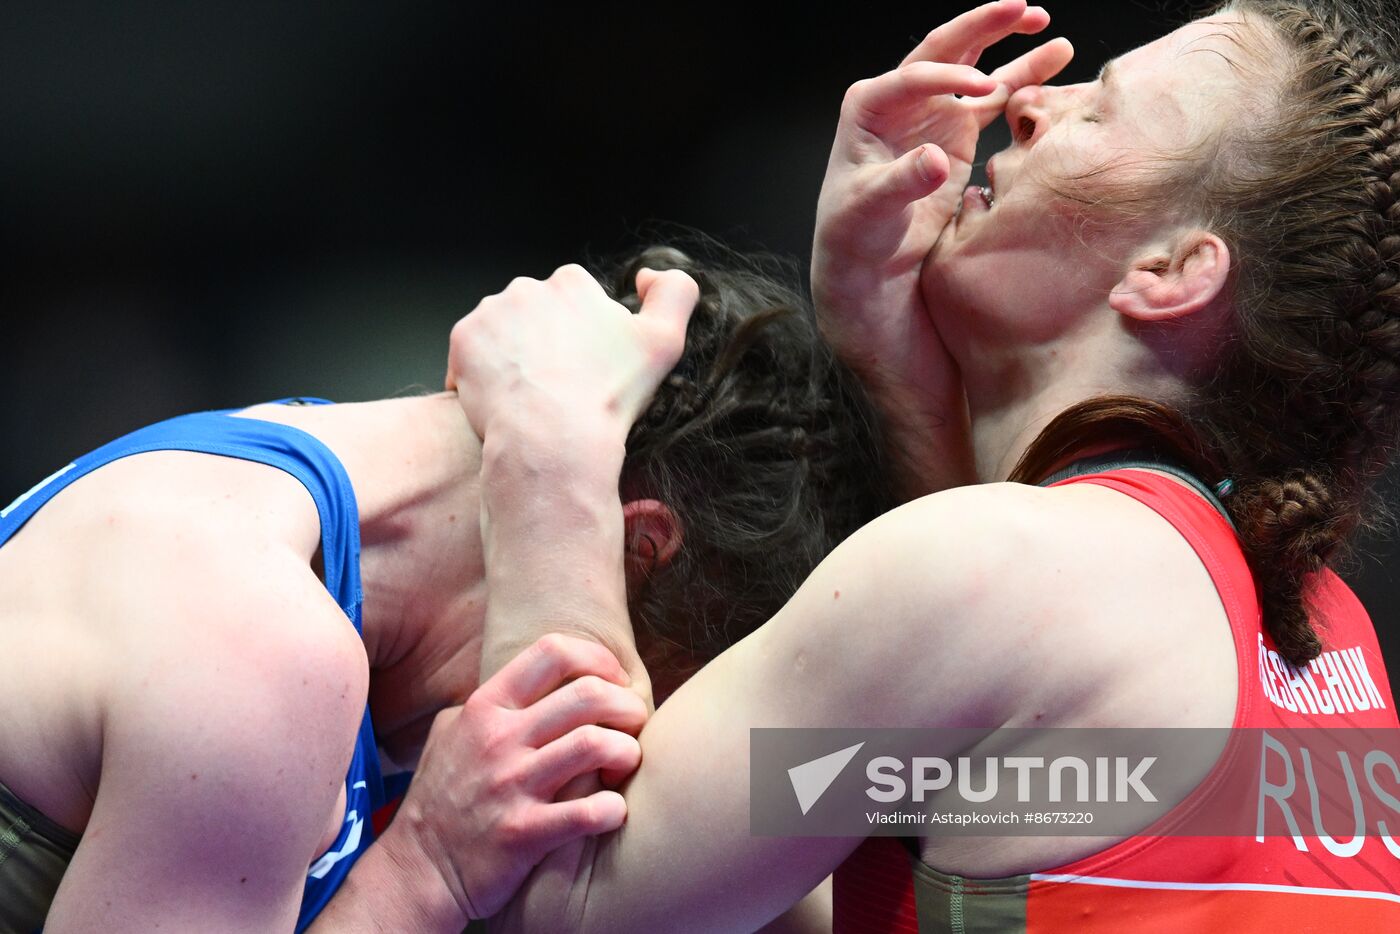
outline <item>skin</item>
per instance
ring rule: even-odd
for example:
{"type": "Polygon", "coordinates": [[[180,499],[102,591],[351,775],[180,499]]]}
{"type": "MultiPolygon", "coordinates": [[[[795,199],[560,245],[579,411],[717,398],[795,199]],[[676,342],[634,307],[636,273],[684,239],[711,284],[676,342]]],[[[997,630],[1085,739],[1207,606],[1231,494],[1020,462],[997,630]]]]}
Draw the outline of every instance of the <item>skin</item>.
{"type": "MultiPolygon", "coordinates": [[[[1129,93],[1098,124],[1072,125],[1087,105],[1110,107],[1097,86],[1019,89],[1005,100],[1013,116],[1035,114],[1036,127],[997,159],[1004,200],[983,216],[964,210],[951,228],[908,205],[956,176],[957,160],[941,150],[932,167],[928,140],[899,152],[886,142],[887,162],[847,142],[869,131],[853,125],[906,102],[903,126],[927,117],[927,108],[978,106],[887,88],[901,79],[857,85],[847,97],[818,225],[826,263],[839,236],[821,226],[866,217],[866,262],[877,262],[882,245],[922,235],[927,263],[906,264],[901,282],[887,285],[864,269],[813,271],[828,296],[849,295],[859,323],[896,291],[893,315],[923,312],[934,327],[911,323],[869,331],[869,341],[935,340],[915,353],[893,353],[887,379],[937,387],[943,378],[895,369],[952,361],[965,390],[936,404],[967,409],[966,457],[980,484],[923,496],[875,521],[834,551],[774,619],[710,664],[675,694],[642,731],[644,765],[625,790],[630,821],[618,834],[560,848],[515,898],[503,929],[736,931],[771,918],[843,861],[859,840],[753,838],[748,827],[748,730],[753,727],[1231,726],[1239,687],[1231,632],[1215,588],[1191,546],[1159,515],[1114,491],[1088,486],[1048,489],[998,483],[1046,421],[1068,405],[1110,388],[1170,399],[1198,368],[1227,309],[1228,252],[1217,237],[1182,217],[1104,230],[1085,252],[1056,233],[1060,215],[1035,180],[1134,148],[1180,144],[1179,124],[1207,131],[1211,106],[1230,118],[1245,93],[1238,77],[1187,49],[1232,50],[1217,22],[1186,27],[1119,60],[1114,75],[1129,93]],[[1004,275],[1023,260],[1043,278],[1004,275]],[[1199,68],[1199,82],[1170,77],[1199,68]]],[[[627,624],[614,610],[604,564],[617,502],[591,495],[616,479],[615,448],[629,421],[608,386],[555,380],[545,337],[586,354],[585,334],[611,315],[598,288],[567,267],[546,283],[516,286],[466,320],[483,347],[510,346],[527,379],[464,372],[473,421],[495,453],[484,462],[488,559],[522,563],[538,552],[570,556],[551,592],[517,592],[491,609],[517,625],[591,632],[627,624]],[[565,395],[577,402],[569,421],[597,431],[570,448],[599,481],[567,490],[508,470],[544,444],[554,426],[540,418],[565,395]],[[580,525],[542,527],[535,496],[547,487],[568,498],[580,525]]],[[[945,872],[983,878],[1054,868],[1116,843],[1110,838],[929,838],[922,843],[924,861],[945,872]]],[[[1025,25],[1025,3],[1001,0],[940,28],[915,53],[961,67],[996,39],[1025,25]]],[[[570,365],[648,386],[647,368],[613,369],[603,352],[570,365]]],[[[912,430],[931,409],[902,409],[898,393],[878,397],[893,425],[912,430]]],[[[644,360],[657,335],[632,334],[633,357],[644,360]]],[[[660,276],[678,307],[685,306],[684,283],[660,276]]],[[[493,652],[496,619],[488,616],[484,652],[493,652]]],[[[1021,76],[1059,70],[1043,60],[1021,76]]],[[[950,474],[934,470],[921,481],[934,486],[950,474]]]]}
{"type": "MultiPolygon", "coordinates": [[[[624,774],[636,765],[636,741],[599,723],[635,732],[648,715],[640,686],[599,646],[536,648],[488,694],[478,689],[485,586],[477,500],[480,447],[453,395],[323,407],[260,406],[240,414],[294,425],[321,439],[345,464],[361,511],[364,639],[359,638],[316,574],[321,527],[314,503],[295,479],[272,467],[182,451],[134,455],[97,470],[60,493],[0,551],[0,653],[27,660],[0,683],[0,775],[13,792],[83,839],[55,899],[46,930],[149,930],[154,925],[215,931],[291,930],[307,867],[333,840],[343,820],[345,770],[367,699],[385,747],[400,765],[420,767],[402,819],[362,858],[316,930],[418,929],[460,931],[466,916],[492,911],[543,854],[563,840],[621,823],[624,804],[610,791],[555,811],[554,795],[567,779],[599,769],[624,774]],[[531,775],[531,784],[486,785],[492,775],[531,775]]],[[[629,528],[645,528],[659,542],[660,503],[629,503],[629,528]]]]}

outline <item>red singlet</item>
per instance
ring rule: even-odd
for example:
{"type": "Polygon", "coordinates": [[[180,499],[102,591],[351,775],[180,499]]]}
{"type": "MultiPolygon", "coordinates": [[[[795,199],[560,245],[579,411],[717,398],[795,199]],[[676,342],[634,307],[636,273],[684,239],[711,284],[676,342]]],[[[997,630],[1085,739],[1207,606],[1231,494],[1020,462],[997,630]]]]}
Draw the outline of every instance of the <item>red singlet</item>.
{"type": "MultiPolygon", "coordinates": [[[[1376,832],[1374,814],[1367,814],[1367,834],[1358,845],[1349,830],[1328,846],[1316,836],[1294,838],[1134,836],[1089,857],[1032,874],[993,880],[967,879],[934,871],[895,838],[869,838],[835,873],[835,934],[878,934],[1106,932],[1375,932],[1400,930],[1400,815],[1386,812],[1391,839],[1376,832]]],[[[1263,626],[1254,582],[1231,527],[1205,499],[1165,475],[1127,468],[1063,481],[1093,483],[1127,494],[1160,514],[1190,543],[1211,576],[1225,608],[1234,638],[1239,671],[1235,728],[1359,727],[1389,729],[1400,725],[1372,622],[1352,591],[1330,571],[1324,571],[1313,595],[1324,652],[1306,667],[1297,670],[1281,659],[1263,626]]],[[[1210,794],[1215,772],[1176,811],[1210,794]]],[[[1247,800],[1238,806],[1254,810],[1257,801],[1247,800]]]]}

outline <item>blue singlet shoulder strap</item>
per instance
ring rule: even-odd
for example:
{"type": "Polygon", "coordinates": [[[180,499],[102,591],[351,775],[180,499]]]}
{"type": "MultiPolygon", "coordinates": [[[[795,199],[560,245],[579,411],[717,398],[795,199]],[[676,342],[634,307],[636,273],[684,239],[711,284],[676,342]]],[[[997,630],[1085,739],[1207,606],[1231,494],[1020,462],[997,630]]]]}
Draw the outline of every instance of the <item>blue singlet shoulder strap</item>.
{"type": "MultiPolygon", "coordinates": [[[[320,517],[324,583],[359,631],[362,593],[359,569],[359,519],[354,491],[342,464],[318,438],[289,425],[233,415],[234,409],[184,415],[137,430],[76,459],[0,511],[0,546],[6,541],[46,503],[73,482],[104,465],[131,455],[160,451],[177,450],[219,455],[260,463],[283,470],[301,482],[315,502],[320,517]]],[[[328,404],[323,400],[278,400],[285,404],[328,404]]]]}

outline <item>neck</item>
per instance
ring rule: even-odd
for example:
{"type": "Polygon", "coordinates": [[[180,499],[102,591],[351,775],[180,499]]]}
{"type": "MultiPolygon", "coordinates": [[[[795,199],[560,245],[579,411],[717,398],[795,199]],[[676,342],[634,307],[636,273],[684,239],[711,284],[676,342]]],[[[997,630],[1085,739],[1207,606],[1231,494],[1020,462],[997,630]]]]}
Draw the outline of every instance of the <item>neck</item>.
{"type": "Polygon", "coordinates": [[[470,429],[454,393],[376,402],[284,410],[280,414],[323,439],[343,463],[354,487],[360,515],[363,637],[372,674],[369,699],[376,729],[387,751],[400,764],[411,764],[437,711],[463,702],[478,683],[485,590],[479,507],[480,442],[470,429]]]}
{"type": "Polygon", "coordinates": [[[1055,417],[1080,402],[1103,395],[1127,394],[1159,399],[1172,397],[1178,383],[1109,334],[1087,335],[1083,333],[1029,347],[974,347],[959,355],[969,406],[973,455],[979,482],[1005,481],[1032,443],[1055,417]]]}
{"type": "Polygon", "coordinates": [[[459,629],[464,618],[471,617],[478,636],[482,612],[478,599],[484,579],[480,530],[479,497],[480,442],[471,431],[454,394],[385,401],[356,407],[357,450],[354,464],[347,464],[360,502],[365,637],[372,667],[383,671],[419,658],[417,648],[439,628],[459,629]]]}

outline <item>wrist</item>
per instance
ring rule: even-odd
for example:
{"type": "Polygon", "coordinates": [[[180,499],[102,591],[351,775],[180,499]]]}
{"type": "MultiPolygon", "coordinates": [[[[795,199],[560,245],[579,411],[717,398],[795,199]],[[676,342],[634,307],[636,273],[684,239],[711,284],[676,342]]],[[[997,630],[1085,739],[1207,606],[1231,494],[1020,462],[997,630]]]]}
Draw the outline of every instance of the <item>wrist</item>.
{"type": "Polygon", "coordinates": [[[481,468],[483,492],[491,492],[498,488],[508,491],[515,485],[569,484],[578,487],[595,483],[615,494],[624,456],[628,428],[603,419],[583,419],[573,422],[552,417],[531,421],[515,418],[496,420],[486,427],[482,441],[481,468]]]}
{"type": "Polygon", "coordinates": [[[556,561],[565,560],[572,553],[622,556],[622,527],[619,488],[625,447],[620,443],[607,443],[592,435],[585,437],[555,435],[549,444],[540,439],[497,435],[483,439],[479,480],[483,543],[489,556],[497,551],[496,544],[507,547],[514,558],[545,559],[556,561]]]}
{"type": "Polygon", "coordinates": [[[876,360],[893,352],[908,351],[897,342],[905,338],[905,329],[898,322],[911,317],[927,315],[916,289],[907,278],[881,270],[866,270],[859,272],[845,271],[822,282],[814,272],[812,279],[812,295],[816,321],[820,334],[838,353],[847,365],[853,365],[852,357],[876,360]]]}
{"type": "Polygon", "coordinates": [[[347,878],[345,888],[364,893],[370,898],[383,931],[411,930],[447,934],[459,934],[472,919],[464,898],[458,898],[439,864],[428,853],[424,842],[410,825],[417,823],[402,808],[384,833],[363,855],[347,878]]]}

